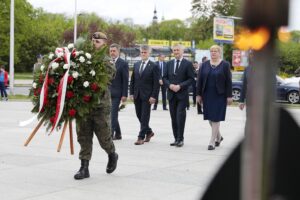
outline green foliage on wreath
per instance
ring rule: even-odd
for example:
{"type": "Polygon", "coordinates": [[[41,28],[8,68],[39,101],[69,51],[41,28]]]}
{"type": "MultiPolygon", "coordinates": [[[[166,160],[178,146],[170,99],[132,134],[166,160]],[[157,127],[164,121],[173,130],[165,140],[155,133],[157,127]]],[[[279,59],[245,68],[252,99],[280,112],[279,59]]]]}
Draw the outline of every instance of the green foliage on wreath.
{"type": "MultiPolygon", "coordinates": [[[[101,95],[107,88],[115,73],[115,69],[109,59],[106,55],[107,51],[107,46],[97,51],[93,49],[91,42],[85,42],[80,50],[75,49],[71,43],[66,48],[68,48],[71,54],[70,61],[70,67],[66,92],[65,103],[62,115],[59,121],[58,128],[66,121],[75,119],[80,121],[85,119],[85,117],[101,102],[101,95]]],[[[56,53],[51,53],[43,59],[43,64],[40,70],[37,71],[34,76],[34,81],[31,89],[32,97],[32,101],[34,106],[32,110],[33,113],[39,113],[37,118],[46,120],[44,124],[48,129],[52,127],[56,110],[59,82],[67,70],[67,66],[63,57],[63,53],[55,52],[56,53]],[[39,112],[41,94],[42,88],[48,68],[49,68],[48,77],[48,94],[43,109],[39,112]]]]}

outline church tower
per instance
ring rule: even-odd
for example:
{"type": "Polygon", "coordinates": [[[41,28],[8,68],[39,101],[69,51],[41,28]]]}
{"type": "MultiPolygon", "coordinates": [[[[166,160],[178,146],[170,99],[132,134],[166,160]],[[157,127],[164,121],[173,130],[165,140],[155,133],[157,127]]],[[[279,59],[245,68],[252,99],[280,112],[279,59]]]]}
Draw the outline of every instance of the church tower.
{"type": "Polygon", "coordinates": [[[158,23],[158,17],[157,16],[156,5],[154,9],[154,14],[152,22],[154,25],[154,23],[158,23]]]}

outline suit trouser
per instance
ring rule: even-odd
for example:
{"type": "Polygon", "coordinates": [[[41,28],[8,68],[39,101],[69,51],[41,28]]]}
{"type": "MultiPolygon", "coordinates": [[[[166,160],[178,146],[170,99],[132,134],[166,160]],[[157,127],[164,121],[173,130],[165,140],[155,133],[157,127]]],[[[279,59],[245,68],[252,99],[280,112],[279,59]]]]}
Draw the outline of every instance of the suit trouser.
{"type": "Polygon", "coordinates": [[[169,100],[169,108],[171,117],[173,134],[176,141],[183,141],[184,139],[184,132],[186,117],[186,112],[187,102],[186,98],[180,99],[179,100],[175,94],[172,99],[169,100]]]}
{"type": "Polygon", "coordinates": [[[111,118],[112,132],[112,136],[115,132],[115,135],[121,136],[121,131],[118,119],[119,106],[121,99],[121,98],[117,97],[119,98],[113,98],[111,99],[112,103],[111,112],[111,118]]]}
{"type": "Polygon", "coordinates": [[[77,122],[76,126],[77,132],[77,140],[79,143],[81,148],[79,154],[79,159],[84,160],[90,160],[92,156],[93,138],[93,136],[94,132],[99,142],[101,147],[105,150],[107,154],[111,154],[111,153],[115,152],[115,147],[111,137],[110,112],[110,107],[101,107],[92,111],[85,121],[77,122]]]}
{"type": "MultiPolygon", "coordinates": [[[[167,104],[166,101],[166,93],[167,89],[165,85],[160,85],[160,89],[162,94],[162,100],[163,108],[165,109],[167,104]]],[[[157,100],[155,104],[154,103],[154,108],[158,108],[157,107],[159,100],[159,94],[157,97],[157,100]]]]}
{"type": "Polygon", "coordinates": [[[137,117],[140,123],[140,131],[138,137],[140,139],[144,139],[147,134],[152,132],[152,130],[149,126],[150,116],[151,109],[151,105],[148,100],[142,100],[138,97],[139,98],[134,99],[135,108],[137,117]]]}

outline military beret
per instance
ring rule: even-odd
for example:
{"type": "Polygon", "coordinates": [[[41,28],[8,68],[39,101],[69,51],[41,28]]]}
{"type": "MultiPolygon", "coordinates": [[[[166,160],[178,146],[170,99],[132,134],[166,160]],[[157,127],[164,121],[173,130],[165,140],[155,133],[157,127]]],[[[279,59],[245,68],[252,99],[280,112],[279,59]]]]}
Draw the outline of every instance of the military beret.
{"type": "Polygon", "coordinates": [[[107,40],[107,38],[106,34],[105,34],[102,32],[95,32],[92,36],[93,39],[103,39],[107,40]]]}

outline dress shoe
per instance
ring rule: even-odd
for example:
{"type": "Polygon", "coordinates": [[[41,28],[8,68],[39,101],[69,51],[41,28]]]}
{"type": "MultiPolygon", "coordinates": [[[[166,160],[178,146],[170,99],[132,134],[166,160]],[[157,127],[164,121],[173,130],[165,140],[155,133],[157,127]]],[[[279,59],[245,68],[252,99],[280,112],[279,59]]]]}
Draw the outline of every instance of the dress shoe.
{"type": "Polygon", "coordinates": [[[120,135],[115,135],[113,138],[113,140],[121,140],[122,138],[122,136],[120,135]]]}
{"type": "Polygon", "coordinates": [[[117,165],[118,158],[118,154],[114,152],[115,153],[112,153],[108,155],[108,162],[107,164],[106,171],[109,175],[111,173],[116,169],[117,165]]]}
{"type": "Polygon", "coordinates": [[[174,141],[173,143],[170,143],[170,146],[177,146],[178,141],[174,141]]]}
{"type": "Polygon", "coordinates": [[[162,109],[167,111],[169,109],[166,108],[164,108],[162,109]]]}
{"type": "Polygon", "coordinates": [[[208,145],[208,150],[214,150],[216,148],[212,145],[208,145]]]}
{"type": "Polygon", "coordinates": [[[157,108],[153,108],[152,110],[157,110],[157,108]]]}
{"type": "Polygon", "coordinates": [[[89,178],[90,176],[88,167],[89,165],[89,160],[81,160],[81,166],[78,172],[74,175],[74,179],[79,180],[86,178],[89,178]]]}
{"type": "Polygon", "coordinates": [[[203,114],[203,112],[201,111],[199,111],[198,114],[203,114]]]}
{"type": "Polygon", "coordinates": [[[220,146],[220,145],[223,140],[223,138],[222,135],[220,141],[216,141],[215,144],[216,147],[220,146]]]}
{"type": "Polygon", "coordinates": [[[176,145],[177,147],[181,147],[185,144],[184,143],[183,141],[179,141],[176,145]]]}
{"type": "Polygon", "coordinates": [[[134,144],[136,145],[140,145],[144,144],[144,140],[143,139],[138,139],[134,144]]]}
{"type": "Polygon", "coordinates": [[[147,134],[145,139],[144,142],[150,142],[152,136],[153,138],[154,134],[152,131],[151,133],[147,134]]]}

